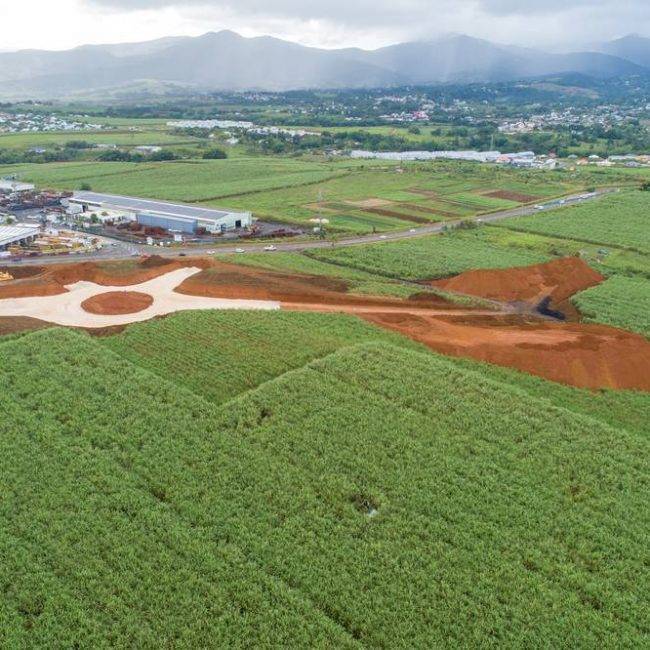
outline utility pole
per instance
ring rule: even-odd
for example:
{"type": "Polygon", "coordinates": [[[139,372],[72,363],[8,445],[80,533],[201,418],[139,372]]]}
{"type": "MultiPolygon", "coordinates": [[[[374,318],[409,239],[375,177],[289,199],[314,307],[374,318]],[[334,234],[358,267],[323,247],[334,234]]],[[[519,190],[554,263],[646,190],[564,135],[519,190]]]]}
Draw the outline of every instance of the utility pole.
{"type": "Polygon", "coordinates": [[[320,239],[324,239],[325,235],[323,227],[323,216],[322,212],[323,200],[323,194],[322,189],[319,189],[317,202],[318,204],[318,213],[319,235],[320,239]]]}

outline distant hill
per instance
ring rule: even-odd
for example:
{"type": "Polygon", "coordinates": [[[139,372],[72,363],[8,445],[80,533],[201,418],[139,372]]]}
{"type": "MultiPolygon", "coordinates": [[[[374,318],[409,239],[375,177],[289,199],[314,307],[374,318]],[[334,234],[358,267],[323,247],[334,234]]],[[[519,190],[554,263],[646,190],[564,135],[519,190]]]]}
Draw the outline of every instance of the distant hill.
{"type": "Polygon", "coordinates": [[[491,42],[462,35],[452,35],[429,41],[405,43],[369,51],[354,48],[331,50],[312,48],[270,37],[245,38],[233,32],[223,31],[196,37],[167,38],[149,42],[112,45],[89,45],[62,52],[29,50],[12,53],[0,53],[0,96],[7,98],[54,97],[81,93],[90,94],[108,87],[113,94],[121,87],[144,87],[163,83],[209,90],[258,90],[281,91],[296,89],[368,87],[449,82],[509,81],[562,73],[576,73],[605,78],[649,72],[650,54],[644,60],[642,44],[619,48],[627,57],[602,51],[565,54],[551,54],[541,51],[497,45],[491,42]],[[637,61],[627,56],[634,49],[637,61]]]}
{"type": "Polygon", "coordinates": [[[603,44],[600,49],[604,53],[627,60],[641,66],[650,67],[650,38],[646,38],[641,36],[632,34],[616,40],[603,44]]]}

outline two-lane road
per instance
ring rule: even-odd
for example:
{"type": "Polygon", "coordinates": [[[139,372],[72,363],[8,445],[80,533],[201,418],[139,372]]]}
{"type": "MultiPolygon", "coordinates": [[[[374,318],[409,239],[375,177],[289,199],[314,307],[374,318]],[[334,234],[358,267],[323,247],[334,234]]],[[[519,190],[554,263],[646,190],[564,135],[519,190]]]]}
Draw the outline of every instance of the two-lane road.
{"type": "MultiPolygon", "coordinates": [[[[262,252],[270,242],[246,243],[238,241],[231,245],[188,246],[181,248],[164,248],[144,245],[119,243],[115,246],[106,246],[99,252],[85,255],[49,256],[26,258],[20,261],[0,260],[1,266],[22,265],[35,265],[128,259],[136,253],[158,255],[165,257],[178,257],[182,254],[189,256],[202,256],[214,251],[220,254],[235,254],[239,248],[247,252],[262,252]]],[[[434,223],[405,230],[375,234],[360,235],[333,241],[325,239],[281,242],[273,242],[278,251],[291,251],[298,252],[311,249],[352,246],[389,241],[397,241],[439,233],[447,228],[459,225],[461,220],[434,223]]],[[[565,208],[586,201],[591,201],[618,190],[607,188],[595,191],[584,198],[585,192],[537,204],[545,206],[545,210],[565,208]]],[[[477,216],[469,219],[481,223],[489,223],[515,217],[536,214],[542,211],[534,206],[523,206],[516,208],[477,216]]]]}

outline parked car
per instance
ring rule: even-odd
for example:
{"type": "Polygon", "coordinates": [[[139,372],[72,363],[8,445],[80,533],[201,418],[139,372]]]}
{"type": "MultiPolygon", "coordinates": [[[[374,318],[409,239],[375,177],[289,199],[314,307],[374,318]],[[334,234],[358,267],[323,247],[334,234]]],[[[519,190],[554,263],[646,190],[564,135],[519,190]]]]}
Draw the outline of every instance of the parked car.
{"type": "Polygon", "coordinates": [[[245,250],[242,248],[236,248],[235,251],[237,253],[245,253],[245,250]]]}
{"type": "Polygon", "coordinates": [[[270,251],[268,252],[276,251],[277,249],[277,247],[273,245],[269,245],[264,247],[264,251],[270,251]]]}

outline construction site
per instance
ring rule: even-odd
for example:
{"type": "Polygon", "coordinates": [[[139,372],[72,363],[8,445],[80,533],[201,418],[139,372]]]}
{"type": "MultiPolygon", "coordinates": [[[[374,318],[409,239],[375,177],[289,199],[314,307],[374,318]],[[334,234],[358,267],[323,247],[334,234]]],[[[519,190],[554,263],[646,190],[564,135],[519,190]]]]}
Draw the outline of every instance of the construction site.
{"type": "MultiPolygon", "coordinates": [[[[430,292],[416,291],[406,299],[351,294],[347,281],[335,278],[267,270],[203,258],[167,259],[152,257],[131,262],[60,264],[44,267],[20,267],[15,277],[0,283],[0,334],[58,324],[87,329],[94,334],[117,331],[132,323],[187,309],[262,309],[350,314],[406,336],[438,352],[502,365],[577,387],[650,390],[650,342],[643,336],[605,325],[580,323],[578,311],[567,309],[567,301],[575,292],[597,284],[603,279],[578,258],[559,259],[545,264],[502,271],[475,271],[444,281],[444,286],[489,299],[488,305],[462,305],[430,292]],[[564,321],[539,311],[540,302],[552,313],[565,309],[564,321]]],[[[12,275],[12,267],[5,267],[0,272],[12,275]]]]}

